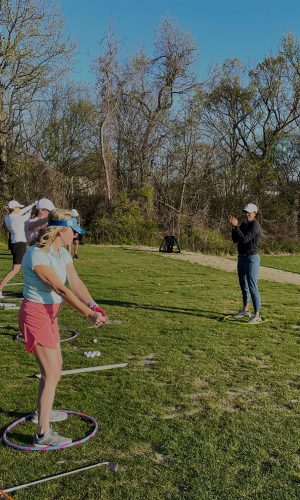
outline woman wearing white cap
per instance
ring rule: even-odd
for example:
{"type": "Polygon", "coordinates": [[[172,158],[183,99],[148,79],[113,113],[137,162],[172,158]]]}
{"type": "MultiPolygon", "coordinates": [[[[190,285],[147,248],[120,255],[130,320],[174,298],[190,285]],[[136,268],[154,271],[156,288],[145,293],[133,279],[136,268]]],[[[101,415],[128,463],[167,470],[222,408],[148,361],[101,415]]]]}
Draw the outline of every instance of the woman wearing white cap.
{"type": "Polygon", "coordinates": [[[47,225],[48,219],[48,215],[50,211],[56,209],[52,201],[46,198],[42,198],[36,202],[35,207],[35,215],[27,220],[25,224],[25,232],[28,244],[32,244],[34,242],[38,235],[40,229],[45,228],[47,225]]]}
{"type": "Polygon", "coordinates": [[[2,290],[5,285],[20,271],[22,259],[26,249],[26,239],[24,227],[26,221],[29,219],[31,210],[33,208],[34,204],[25,207],[15,200],[10,200],[6,208],[9,210],[9,215],[5,216],[4,221],[7,228],[10,234],[11,247],[11,251],[13,258],[13,267],[3,278],[0,283],[0,298],[3,297],[2,290]]]}
{"type": "Polygon", "coordinates": [[[71,439],[60,435],[51,428],[49,422],[62,420],[68,416],[65,412],[52,410],[56,387],[61,376],[62,362],[59,333],[57,319],[62,299],[97,326],[108,321],[106,314],[93,300],[87,288],[78,275],[75,269],[70,255],[64,246],[71,244],[74,234],[84,234],[85,230],[78,226],[70,211],[57,209],[50,212],[48,226],[40,232],[35,244],[29,247],[24,256],[22,264],[24,284],[23,294],[24,298],[20,308],[19,321],[20,329],[24,339],[27,352],[33,353],[40,367],[41,377],[38,393],[38,409],[33,416],[33,422],[37,422],[38,426],[33,442],[36,447],[63,445],[71,443],[71,439]],[[67,278],[70,288],[64,286],[67,278]]]}
{"type": "Polygon", "coordinates": [[[260,309],[260,295],[258,287],[258,277],[260,261],[260,257],[258,251],[258,246],[261,233],[261,226],[255,218],[258,211],[257,205],[250,203],[245,206],[243,211],[246,220],[238,227],[238,220],[234,217],[230,217],[229,221],[232,226],[232,238],[233,242],[237,243],[238,255],[238,260],[237,269],[243,300],[243,309],[237,313],[236,318],[248,317],[251,323],[261,322],[260,309]],[[252,317],[249,310],[250,295],[252,300],[254,311],[252,317]]]}

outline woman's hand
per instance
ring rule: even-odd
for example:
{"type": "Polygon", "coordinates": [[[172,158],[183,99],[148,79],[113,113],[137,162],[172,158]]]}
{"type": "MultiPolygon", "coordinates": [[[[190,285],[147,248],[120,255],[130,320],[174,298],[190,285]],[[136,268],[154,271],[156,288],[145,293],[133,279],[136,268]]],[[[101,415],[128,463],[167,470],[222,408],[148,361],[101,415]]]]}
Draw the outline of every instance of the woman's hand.
{"type": "Polygon", "coordinates": [[[89,308],[94,311],[97,312],[101,313],[103,316],[107,316],[107,315],[106,311],[99,306],[95,301],[90,301],[88,305],[89,308]]]}
{"type": "Polygon", "coordinates": [[[230,215],[229,222],[233,227],[237,227],[238,226],[238,222],[237,218],[231,216],[230,215]]]}
{"type": "Polygon", "coordinates": [[[95,311],[91,311],[90,316],[89,314],[89,319],[95,327],[102,326],[100,325],[108,323],[108,317],[105,315],[103,315],[99,312],[95,311]]]}

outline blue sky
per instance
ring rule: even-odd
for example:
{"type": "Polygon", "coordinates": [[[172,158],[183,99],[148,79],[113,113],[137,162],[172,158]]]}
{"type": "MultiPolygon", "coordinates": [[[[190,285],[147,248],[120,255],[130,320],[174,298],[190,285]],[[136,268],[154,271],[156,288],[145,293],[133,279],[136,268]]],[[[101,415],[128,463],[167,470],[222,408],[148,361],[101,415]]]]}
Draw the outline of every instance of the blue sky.
{"type": "Polygon", "coordinates": [[[290,31],[300,37],[300,0],[231,0],[106,0],[58,0],[65,20],[67,33],[77,43],[78,51],[71,76],[75,81],[86,82],[92,79],[90,67],[100,49],[99,42],[106,32],[111,21],[123,45],[122,53],[126,58],[142,47],[151,54],[153,36],[162,19],[167,18],[184,30],[190,32],[198,47],[200,55],[196,70],[200,78],[205,78],[208,66],[223,62],[225,58],[237,57],[248,64],[255,64],[271,51],[276,52],[282,35],[290,31]]]}

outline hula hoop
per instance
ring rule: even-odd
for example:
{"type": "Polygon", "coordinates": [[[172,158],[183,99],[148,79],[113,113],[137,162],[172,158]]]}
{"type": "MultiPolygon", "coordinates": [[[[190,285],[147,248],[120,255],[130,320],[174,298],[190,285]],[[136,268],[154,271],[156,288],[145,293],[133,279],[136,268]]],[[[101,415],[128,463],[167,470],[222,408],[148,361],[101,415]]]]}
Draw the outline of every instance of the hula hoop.
{"type": "Polygon", "coordinates": [[[4,443],[8,446],[14,449],[24,451],[54,451],[54,450],[70,448],[80,445],[88,441],[95,435],[98,430],[98,424],[96,420],[92,417],[86,414],[85,413],[67,410],[55,410],[57,411],[64,412],[68,414],[80,416],[82,419],[86,420],[92,424],[93,428],[91,432],[83,438],[68,444],[63,445],[47,446],[42,447],[30,446],[25,446],[17,445],[12,442],[8,439],[7,434],[15,427],[31,419],[32,414],[23,417],[15,421],[6,428],[3,434],[2,438],[4,443]]]}
{"type": "Polygon", "coordinates": [[[61,331],[59,332],[70,332],[70,337],[68,337],[64,339],[60,339],[60,343],[65,342],[72,340],[73,340],[78,336],[78,332],[74,330],[64,328],[59,330],[61,331]]]}
{"type": "MultiPolygon", "coordinates": [[[[78,336],[78,332],[74,330],[68,329],[62,329],[59,331],[64,332],[70,332],[71,336],[64,339],[60,339],[60,343],[66,342],[72,340],[73,340],[78,336]]],[[[23,343],[25,343],[22,335],[20,332],[16,335],[15,339],[23,343]]]]}
{"type": "Polygon", "coordinates": [[[226,315],[228,316],[224,316],[223,321],[231,322],[232,323],[241,324],[249,326],[258,325],[264,323],[268,321],[268,319],[264,317],[260,317],[262,318],[262,321],[258,322],[249,322],[249,320],[246,320],[237,318],[236,319],[234,315],[226,315]]]}

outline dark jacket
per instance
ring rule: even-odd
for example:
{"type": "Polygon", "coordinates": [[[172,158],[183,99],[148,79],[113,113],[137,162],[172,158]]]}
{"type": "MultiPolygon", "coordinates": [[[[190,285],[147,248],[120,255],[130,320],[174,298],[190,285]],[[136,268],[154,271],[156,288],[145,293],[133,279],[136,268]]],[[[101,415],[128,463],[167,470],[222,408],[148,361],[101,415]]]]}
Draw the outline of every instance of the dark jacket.
{"type": "Polygon", "coordinates": [[[242,223],[239,227],[232,227],[232,238],[233,242],[238,243],[237,247],[239,255],[254,255],[258,253],[258,247],[259,241],[261,234],[261,227],[257,220],[251,221],[246,221],[242,223]]]}

